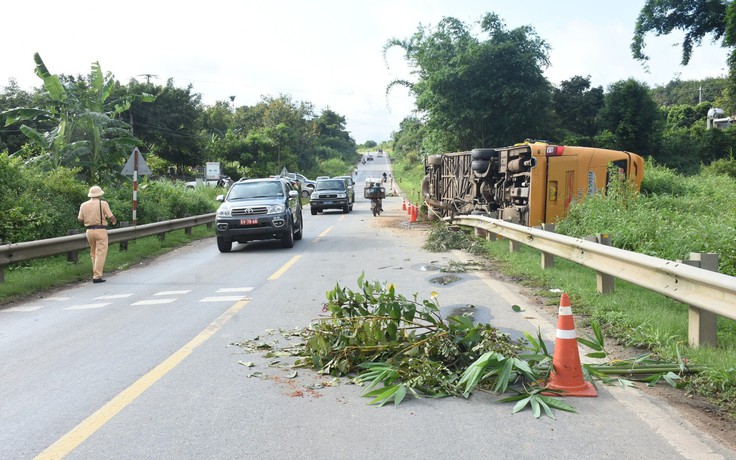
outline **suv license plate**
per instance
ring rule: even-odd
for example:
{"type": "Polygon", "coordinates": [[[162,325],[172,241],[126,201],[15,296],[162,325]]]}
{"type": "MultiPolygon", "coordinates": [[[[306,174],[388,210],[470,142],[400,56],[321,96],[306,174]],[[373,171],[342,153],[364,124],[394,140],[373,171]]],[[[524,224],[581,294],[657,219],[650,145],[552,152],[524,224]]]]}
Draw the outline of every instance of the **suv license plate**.
{"type": "Polygon", "coordinates": [[[324,201],[325,206],[326,205],[333,204],[333,201],[324,201]]]}
{"type": "Polygon", "coordinates": [[[240,224],[241,226],[254,225],[258,224],[258,219],[240,219],[240,224]]]}

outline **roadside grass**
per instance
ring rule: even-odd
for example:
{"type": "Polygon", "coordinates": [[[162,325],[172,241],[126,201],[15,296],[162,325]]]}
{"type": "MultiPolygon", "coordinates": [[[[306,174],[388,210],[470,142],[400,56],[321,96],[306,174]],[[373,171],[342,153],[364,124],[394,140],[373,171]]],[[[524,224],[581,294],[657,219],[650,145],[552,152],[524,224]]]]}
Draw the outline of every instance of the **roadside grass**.
{"type": "MultiPolygon", "coordinates": [[[[0,284],[0,305],[15,301],[57,287],[80,281],[91,280],[91,261],[88,250],[78,252],[78,263],[68,262],[65,255],[56,256],[4,266],[4,282],[0,284]]],[[[128,251],[121,251],[118,243],[110,245],[105,266],[105,274],[131,267],[143,261],[165,253],[199,239],[213,237],[215,233],[214,227],[208,229],[205,224],[192,228],[191,234],[187,235],[184,231],[167,232],[163,241],[156,235],[128,242],[128,251]]]]}

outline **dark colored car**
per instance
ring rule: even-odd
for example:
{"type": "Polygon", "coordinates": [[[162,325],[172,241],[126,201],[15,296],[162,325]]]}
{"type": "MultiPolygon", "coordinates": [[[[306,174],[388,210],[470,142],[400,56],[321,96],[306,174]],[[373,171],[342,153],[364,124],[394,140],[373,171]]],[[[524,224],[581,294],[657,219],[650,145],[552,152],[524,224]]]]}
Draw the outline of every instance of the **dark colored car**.
{"type": "Polygon", "coordinates": [[[316,187],[310,198],[310,209],[312,216],[326,209],[340,209],[345,213],[351,212],[353,206],[350,200],[349,187],[344,179],[333,178],[331,179],[325,179],[317,181],[316,187]]]}
{"type": "Polygon", "coordinates": [[[348,186],[348,193],[350,197],[350,201],[351,205],[354,204],[355,200],[355,194],[354,189],[355,183],[352,176],[348,175],[344,175],[346,176],[337,176],[333,178],[336,179],[341,179],[345,180],[348,186]]]}
{"type": "Polygon", "coordinates": [[[270,178],[266,179],[248,179],[239,181],[232,185],[226,196],[217,196],[222,203],[216,213],[216,236],[219,252],[230,252],[233,242],[243,243],[258,240],[281,239],[283,248],[293,247],[294,241],[302,239],[303,229],[302,209],[298,191],[284,178],[270,178]]]}

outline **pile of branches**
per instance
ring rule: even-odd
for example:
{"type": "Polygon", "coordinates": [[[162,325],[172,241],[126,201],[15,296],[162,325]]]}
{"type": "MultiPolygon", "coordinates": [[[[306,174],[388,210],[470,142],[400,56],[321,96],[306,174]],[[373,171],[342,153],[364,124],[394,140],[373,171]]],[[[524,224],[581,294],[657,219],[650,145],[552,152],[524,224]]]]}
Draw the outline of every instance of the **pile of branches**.
{"type": "MultiPolygon", "coordinates": [[[[368,281],[361,274],[356,291],[337,285],[329,292],[323,310],[331,315],[315,321],[308,327],[296,332],[290,330],[288,338],[301,337],[300,343],[274,353],[272,346],[253,342],[239,345],[252,350],[267,351],[268,356],[298,356],[294,367],[308,367],[336,377],[347,377],[367,387],[364,396],[372,398],[371,403],[380,406],[392,402],[397,405],[407,397],[469,397],[476,389],[511,394],[499,402],[516,402],[513,413],[530,407],[535,418],[545,414],[554,419],[553,409],[575,412],[573,407],[553,396],[557,392],[544,387],[552,368],[552,358],[539,334],[535,337],[525,333],[525,340],[516,340],[488,324],[475,323],[469,315],[442,317],[436,293],[432,292],[429,299],[419,301],[416,293],[411,300],[397,293],[394,286],[368,281]]],[[[644,357],[631,360],[584,366],[585,377],[632,387],[633,380],[644,381],[651,385],[662,379],[675,386],[681,374],[694,371],[681,364],[662,364],[644,357]]],[[[607,357],[600,328],[593,323],[594,337],[577,339],[594,350],[589,356],[599,358],[607,357]]]]}

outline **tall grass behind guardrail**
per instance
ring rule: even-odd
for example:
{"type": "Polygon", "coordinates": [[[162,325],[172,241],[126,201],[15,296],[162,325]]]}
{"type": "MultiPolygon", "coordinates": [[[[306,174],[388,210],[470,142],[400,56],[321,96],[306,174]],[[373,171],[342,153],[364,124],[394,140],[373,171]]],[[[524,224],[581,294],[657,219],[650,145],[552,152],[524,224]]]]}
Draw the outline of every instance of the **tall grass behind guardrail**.
{"type": "Polygon", "coordinates": [[[645,168],[645,177],[640,196],[627,187],[612,188],[606,196],[596,195],[573,205],[565,219],[557,224],[556,231],[561,234],[577,237],[598,233],[611,233],[615,247],[670,260],[686,259],[690,252],[718,253],[720,262],[719,272],[736,277],[736,208],[733,204],[733,198],[736,194],[736,180],[727,175],[719,175],[708,172],[693,176],[682,176],[666,168],[655,165],[650,161],[645,168]]]}

